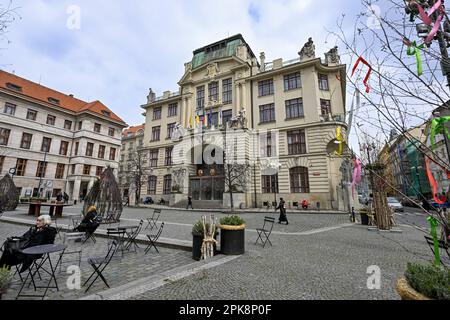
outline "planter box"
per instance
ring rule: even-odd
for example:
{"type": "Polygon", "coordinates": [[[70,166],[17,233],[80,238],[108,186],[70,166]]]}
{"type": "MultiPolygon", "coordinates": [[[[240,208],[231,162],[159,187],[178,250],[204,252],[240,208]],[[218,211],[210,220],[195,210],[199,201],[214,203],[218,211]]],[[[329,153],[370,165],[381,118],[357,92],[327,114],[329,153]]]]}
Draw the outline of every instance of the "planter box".
{"type": "Polygon", "coordinates": [[[402,278],[397,281],[396,289],[399,294],[400,295],[402,300],[433,300],[429,298],[414,290],[409,284],[405,278],[402,278]]]}
{"type": "MultiPolygon", "coordinates": [[[[198,261],[201,260],[201,250],[203,242],[204,235],[202,234],[198,234],[192,233],[193,237],[192,253],[192,257],[193,259],[198,261]]],[[[214,255],[218,254],[217,253],[217,247],[214,243],[214,255]]]]}
{"type": "Polygon", "coordinates": [[[220,249],[222,254],[229,255],[239,255],[244,254],[245,250],[245,224],[239,226],[219,225],[221,237],[220,238],[220,249]]]}

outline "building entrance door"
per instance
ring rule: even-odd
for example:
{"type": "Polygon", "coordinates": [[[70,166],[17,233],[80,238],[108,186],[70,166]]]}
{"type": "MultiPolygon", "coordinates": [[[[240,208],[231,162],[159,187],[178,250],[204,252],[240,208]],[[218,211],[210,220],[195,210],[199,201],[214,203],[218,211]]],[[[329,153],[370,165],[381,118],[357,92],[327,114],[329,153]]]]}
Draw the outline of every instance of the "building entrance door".
{"type": "Polygon", "coordinates": [[[192,196],[193,200],[223,200],[224,185],[223,166],[216,165],[208,166],[203,165],[198,167],[197,175],[190,177],[189,191],[192,196]]]}

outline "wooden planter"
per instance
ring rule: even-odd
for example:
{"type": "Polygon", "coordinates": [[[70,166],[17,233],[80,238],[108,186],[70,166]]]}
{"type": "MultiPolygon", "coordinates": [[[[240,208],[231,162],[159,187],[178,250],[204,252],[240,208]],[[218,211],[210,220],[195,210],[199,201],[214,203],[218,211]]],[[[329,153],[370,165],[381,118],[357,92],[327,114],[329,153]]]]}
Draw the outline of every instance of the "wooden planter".
{"type": "Polygon", "coordinates": [[[221,225],[219,223],[218,227],[221,229],[220,236],[220,249],[222,254],[229,255],[239,255],[245,253],[245,229],[246,225],[244,224],[239,226],[221,225]]]}
{"type": "Polygon", "coordinates": [[[429,298],[418,292],[411,287],[408,282],[405,278],[400,278],[397,282],[396,289],[400,296],[402,300],[433,300],[429,298]]]}

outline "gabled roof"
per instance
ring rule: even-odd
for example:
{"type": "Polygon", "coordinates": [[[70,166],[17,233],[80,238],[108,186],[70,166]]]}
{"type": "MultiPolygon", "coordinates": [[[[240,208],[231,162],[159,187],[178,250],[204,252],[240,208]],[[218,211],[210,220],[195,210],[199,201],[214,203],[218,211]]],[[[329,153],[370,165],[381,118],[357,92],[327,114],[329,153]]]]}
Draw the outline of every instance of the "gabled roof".
{"type": "Polygon", "coordinates": [[[89,103],[49,88],[20,77],[10,73],[0,70],[0,88],[17,95],[32,98],[53,106],[57,107],[77,113],[80,113],[86,111],[90,111],[104,118],[113,120],[125,124],[125,122],[107,107],[99,101],[94,101],[89,103]]]}
{"type": "Polygon", "coordinates": [[[136,134],[136,132],[140,130],[145,128],[145,124],[141,124],[143,125],[133,126],[129,126],[131,127],[124,129],[122,132],[122,136],[126,138],[129,133],[136,134]]]}

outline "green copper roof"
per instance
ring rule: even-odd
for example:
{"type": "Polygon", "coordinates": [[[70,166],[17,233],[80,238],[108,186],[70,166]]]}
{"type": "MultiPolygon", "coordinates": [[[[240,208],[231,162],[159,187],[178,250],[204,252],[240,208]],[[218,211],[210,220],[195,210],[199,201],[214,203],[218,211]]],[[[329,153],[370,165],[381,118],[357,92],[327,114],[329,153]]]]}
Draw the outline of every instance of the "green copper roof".
{"type": "Polygon", "coordinates": [[[240,39],[236,39],[226,43],[227,46],[216,49],[211,49],[208,53],[206,49],[200,52],[195,53],[192,60],[192,68],[194,69],[208,62],[216,59],[220,59],[225,57],[229,57],[235,55],[237,46],[241,45],[244,42],[240,39]]]}

